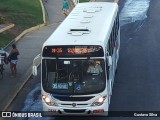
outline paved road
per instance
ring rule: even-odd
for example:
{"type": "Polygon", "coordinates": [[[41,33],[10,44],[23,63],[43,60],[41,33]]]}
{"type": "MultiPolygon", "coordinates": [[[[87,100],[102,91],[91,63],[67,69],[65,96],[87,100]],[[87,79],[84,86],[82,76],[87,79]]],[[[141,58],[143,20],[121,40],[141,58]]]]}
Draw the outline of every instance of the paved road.
{"type": "Polygon", "coordinates": [[[118,74],[117,74],[114,86],[112,99],[111,102],[111,110],[128,111],[128,110],[133,111],[159,111],[160,109],[160,95],[159,93],[160,89],[159,84],[160,86],[160,73],[159,75],[160,70],[159,69],[160,63],[159,59],[160,57],[159,50],[160,52],[159,39],[160,35],[159,33],[160,27],[159,23],[160,17],[156,15],[159,14],[160,10],[158,6],[159,3],[160,5],[160,1],[151,1],[150,6],[148,13],[148,17],[145,21],[143,25],[137,30],[133,29],[135,25],[139,24],[138,21],[135,23],[127,25],[123,30],[124,35],[123,33],[121,36],[121,46],[120,59],[118,67],[118,74]]]}

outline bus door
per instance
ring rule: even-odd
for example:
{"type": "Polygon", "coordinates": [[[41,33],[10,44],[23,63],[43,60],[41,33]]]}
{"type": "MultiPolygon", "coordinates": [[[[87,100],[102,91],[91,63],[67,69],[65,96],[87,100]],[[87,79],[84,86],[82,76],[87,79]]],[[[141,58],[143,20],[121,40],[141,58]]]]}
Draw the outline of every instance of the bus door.
{"type": "Polygon", "coordinates": [[[111,86],[113,86],[114,78],[115,74],[115,70],[116,64],[115,65],[116,60],[115,62],[116,58],[115,53],[115,42],[113,38],[114,38],[112,34],[108,42],[108,46],[107,49],[108,53],[107,57],[110,56],[111,56],[112,61],[111,59],[112,63],[109,67],[109,78],[111,86]]]}
{"type": "MultiPolygon", "coordinates": [[[[107,78],[106,76],[107,79],[107,83],[106,81],[107,85],[107,89],[108,97],[109,104],[110,104],[110,100],[112,93],[112,79],[111,81],[112,77],[111,72],[112,74],[111,69],[112,66],[109,66],[108,63],[108,59],[106,56],[106,68],[105,66],[106,70],[106,74],[107,78]]],[[[107,54],[106,55],[107,57],[107,54]]]]}

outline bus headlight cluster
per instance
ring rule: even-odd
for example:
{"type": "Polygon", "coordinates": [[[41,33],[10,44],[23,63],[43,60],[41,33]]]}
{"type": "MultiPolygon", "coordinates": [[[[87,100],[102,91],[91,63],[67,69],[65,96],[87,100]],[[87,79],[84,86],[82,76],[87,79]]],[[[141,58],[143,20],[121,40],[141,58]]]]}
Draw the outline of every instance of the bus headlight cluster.
{"type": "Polygon", "coordinates": [[[45,103],[50,106],[58,106],[56,102],[52,100],[50,96],[48,96],[42,95],[42,98],[45,103]]]}
{"type": "Polygon", "coordinates": [[[107,96],[102,96],[100,97],[96,100],[93,102],[91,106],[99,106],[103,104],[105,99],[106,99],[107,96]]]}

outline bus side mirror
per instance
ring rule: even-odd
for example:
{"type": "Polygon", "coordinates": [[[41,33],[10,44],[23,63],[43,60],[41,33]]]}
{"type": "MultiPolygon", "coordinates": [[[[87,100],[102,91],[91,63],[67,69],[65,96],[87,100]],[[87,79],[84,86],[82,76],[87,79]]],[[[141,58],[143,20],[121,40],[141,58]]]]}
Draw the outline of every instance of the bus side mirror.
{"type": "Polygon", "coordinates": [[[37,66],[34,65],[32,68],[32,72],[33,76],[37,76],[37,66]]]}
{"type": "Polygon", "coordinates": [[[32,71],[33,76],[37,76],[38,72],[37,71],[37,67],[39,66],[41,59],[41,55],[39,54],[34,58],[33,62],[32,71]]]}
{"type": "Polygon", "coordinates": [[[110,56],[108,56],[108,66],[112,66],[112,57],[110,56]]]}

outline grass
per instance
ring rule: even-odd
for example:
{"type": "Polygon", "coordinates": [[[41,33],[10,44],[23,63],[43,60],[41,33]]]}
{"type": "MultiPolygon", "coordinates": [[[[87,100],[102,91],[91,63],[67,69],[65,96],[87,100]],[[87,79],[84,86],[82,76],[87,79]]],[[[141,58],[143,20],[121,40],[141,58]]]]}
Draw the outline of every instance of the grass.
{"type": "Polygon", "coordinates": [[[5,46],[10,42],[12,41],[10,40],[13,40],[15,36],[6,32],[4,33],[0,33],[0,46],[4,47],[5,46]]]}
{"type": "Polygon", "coordinates": [[[79,2],[89,2],[91,0],[79,0],[79,2]]]}
{"type": "Polygon", "coordinates": [[[2,15],[7,23],[11,23],[15,24],[15,27],[14,27],[10,30],[6,32],[0,33],[0,46],[4,47],[6,45],[11,41],[18,35],[23,31],[26,29],[43,23],[42,13],[41,6],[39,0],[0,0],[0,15],[2,15]]]}

